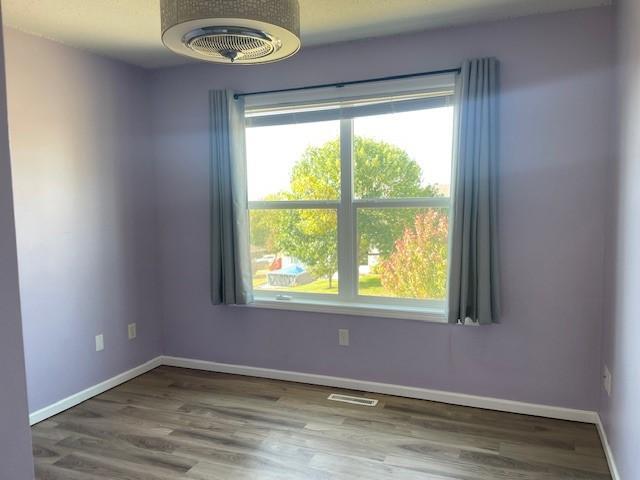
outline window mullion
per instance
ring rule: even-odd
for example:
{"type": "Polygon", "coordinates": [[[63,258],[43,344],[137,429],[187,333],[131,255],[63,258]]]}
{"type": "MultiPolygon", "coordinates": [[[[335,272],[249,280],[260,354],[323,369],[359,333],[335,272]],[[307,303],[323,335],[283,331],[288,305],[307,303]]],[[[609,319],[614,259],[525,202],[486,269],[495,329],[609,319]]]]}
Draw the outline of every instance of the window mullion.
{"type": "Polygon", "coordinates": [[[342,119],[340,126],[340,152],[341,174],[341,190],[340,205],[338,209],[338,257],[339,279],[339,295],[342,300],[352,300],[356,297],[357,263],[355,259],[355,210],[353,202],[353,119],[342,119]]]}

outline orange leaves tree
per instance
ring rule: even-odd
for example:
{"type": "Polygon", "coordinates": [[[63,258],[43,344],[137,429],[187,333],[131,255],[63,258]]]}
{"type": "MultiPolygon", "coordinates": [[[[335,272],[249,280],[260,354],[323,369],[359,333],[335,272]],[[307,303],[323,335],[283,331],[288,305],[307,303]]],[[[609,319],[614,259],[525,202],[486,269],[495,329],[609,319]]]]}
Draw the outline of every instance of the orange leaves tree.
{"type": "Polygon", "coordinates": [[[413,227],[405,228],[403,234],[395,243],[393,250],[386,260],[381,263],[380,267],[382,286],[388,291],[402,297],[426,299],[442,299],[446,297],[448,237],[448,212],[437,209],[430,209],[416,214],[413,227]]]}

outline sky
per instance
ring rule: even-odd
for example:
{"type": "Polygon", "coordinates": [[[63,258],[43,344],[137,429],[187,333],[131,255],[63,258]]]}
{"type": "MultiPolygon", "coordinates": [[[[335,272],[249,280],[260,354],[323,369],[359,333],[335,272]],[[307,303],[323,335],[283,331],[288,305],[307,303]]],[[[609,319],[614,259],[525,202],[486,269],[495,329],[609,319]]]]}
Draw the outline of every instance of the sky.
{"type": "MultiPolygon", "coordinates": [[[[356,118],[354,122],[354,135],[366,137],[387,142],[403,149],[421,166],[423,174],[423,185],[432,184],[449,185],[451,174],[452,140],[453,128],[453,107],[444,107],[416,111],[356,118]]],[[[246,132],[249,201],[263,200],[266,195],[288,190],[292,167],[309,146],[320,146],[327,142],[339,138],[340,121],[327,121],[290,125],[248,128],[246,132]]]]}

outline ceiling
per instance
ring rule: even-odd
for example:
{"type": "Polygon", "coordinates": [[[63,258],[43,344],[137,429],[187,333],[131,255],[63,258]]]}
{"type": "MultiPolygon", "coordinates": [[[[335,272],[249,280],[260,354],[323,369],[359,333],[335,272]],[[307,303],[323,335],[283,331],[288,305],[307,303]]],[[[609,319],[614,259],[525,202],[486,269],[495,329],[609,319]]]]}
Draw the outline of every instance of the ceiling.
{"type": "MultiPolygon", "coordinates": [[[[4,23],[17,29],[127,62],[150,68],[181,64],[189,61],[166,50],[160,41],[159,22],[159,0],[2,0],[4,23]]],[[[308,46],[456,25],[611,4],[611,0],[299,0],[301,9],[301,27],[304,46],[308,46]]]]}

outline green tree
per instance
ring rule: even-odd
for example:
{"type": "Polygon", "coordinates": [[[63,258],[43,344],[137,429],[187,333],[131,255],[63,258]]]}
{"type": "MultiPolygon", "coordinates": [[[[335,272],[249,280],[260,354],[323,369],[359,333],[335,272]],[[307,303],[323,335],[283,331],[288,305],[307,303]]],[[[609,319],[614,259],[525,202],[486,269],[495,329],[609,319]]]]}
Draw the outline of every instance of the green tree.
{"type": "MultiPolygon", "coordinates": [[[[425,196],[439,196],[437,190],[432,186],[422,187],[422,169],[403,149],[388,143],[357,136],[354,139],[354,193],[357,198],[407,198],[425,196]]],[[[319,147],[310,147],[292,169],[290,200],[334,200],[340,198],[340,140],[333,140],[319,147]]],[[[394,242],[406,226],[411,224],[416,213],[415,209],[359,209],[358,214],[358,223],[360,262],[366,262],[366,256],[373,248],[377,248],[383,255],[391,252],[394,242]]]]}
{"type": "MultiPolygon", "coordinates": [[[[260,211],[260,220],[252,216],[252,243],[270,248],[275,246],[278,251],[285,252],[303,262],[316,275],[330,278],[337,270],[337,220],[335,211],[329,210],[260,211]]],[[[354,141],[354,193],[357,198],[404,198],[439,195],[433,186],[422,187],[422,172],[420,166],[402,149],[388,143],[355,136],[354,141]]],[[[336,139],[318,147],[309,147],[291,170],[290,191],[279,194],[267,200],[336,200],[340,198],[340,141],[336,139]]],[[[417,209],[367,209],[358,210],[359,262],[364,263],[368,254],[375,248],[384,256],[391,253],[396,239],[400,237],[406,227],[412,225],[417,209]]]]}
{"type": "MultiPolygon", "coordinates": [[[[389,143],[356,136],[354,140],[354,158],[355,162],[354,179],[354,192],[357,198],[402,198],[437,195],[437,190],[432,186],[421,187],[422,168],[402,149],[389,143]]],[[[293,168],[291,176],[291,192],[287,195],[290,200],[334,200],[340,197],[340,140],[332,140],[319,147],[309,147],[293,168]]]]}
{"type": "MultiPolygon", "coordinates": [[[[273,227],[280,222],[281,212],[277,210],[252,210],[250,213],[250,242],[253,247],[271,252],[275,251],[279,249],[277,230],[273,227]]],[[[265,196],[264,201],[274,201],[286,199],[282,193],[265,196]]]]}
{"type": "Polygon", "coordinates": [[[289,210],[285,211],[279,210],[280,215],[275,225],[277,229],[277,243],[280,251],[285,252],[303,262],[314,276],[328,277],[329,282],[329,288],[332,288],[332,276],[337,270],[337,220],[336,212],[332,210],[289,210]]]}

